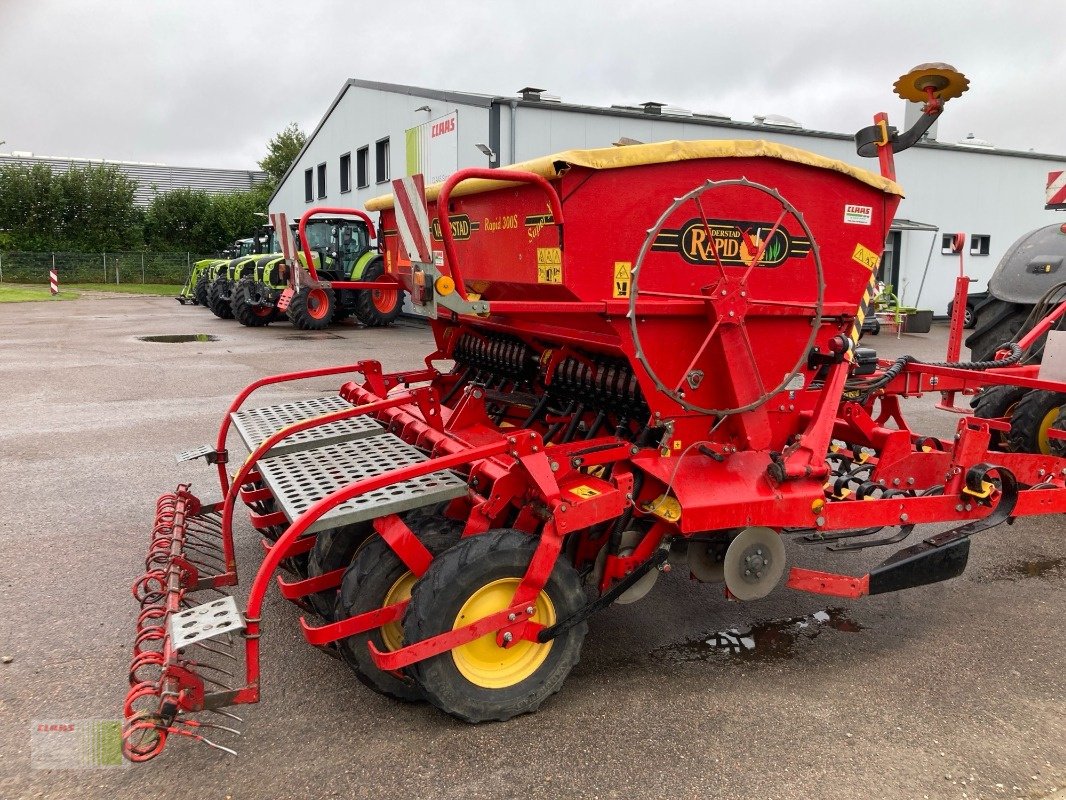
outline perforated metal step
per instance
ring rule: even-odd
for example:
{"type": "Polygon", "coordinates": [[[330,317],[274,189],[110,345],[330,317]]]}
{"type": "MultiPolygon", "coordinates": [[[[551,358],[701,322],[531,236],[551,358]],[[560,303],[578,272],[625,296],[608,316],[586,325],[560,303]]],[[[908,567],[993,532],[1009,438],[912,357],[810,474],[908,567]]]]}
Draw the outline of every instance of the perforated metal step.
{"type": "MultiPolygon", "coordinates": [[[[235,427],[250,453],[270,436],[285,426],[324,414],[353,408],[351,404],[338,395],[289,402],[271,406],[235,412],[231,417],[235,427]]],[[[369,416],[361,416],[316,427],[291,435],[269,451],[270,455],[278,455],[322,446],[326,444],[359,439],[384,433],[384,429],[369,416]]]]}
{"type": "MultiPolygon", "coordinates": [[[[350,483],[402,467],[424,462],[428,457],[393,434],[382,434],[361,440],[335,443],[320,447],[273,456],[260,462],[258,467],[263,480],[273,493],[290,522],[318,500],[350,483]]],[[[465,480],[449,469],[396,483],[345,502],[325,515],[309,528],[309,532],[372,519],[450,500],[465,494],[467,490],[465,480]]]]}

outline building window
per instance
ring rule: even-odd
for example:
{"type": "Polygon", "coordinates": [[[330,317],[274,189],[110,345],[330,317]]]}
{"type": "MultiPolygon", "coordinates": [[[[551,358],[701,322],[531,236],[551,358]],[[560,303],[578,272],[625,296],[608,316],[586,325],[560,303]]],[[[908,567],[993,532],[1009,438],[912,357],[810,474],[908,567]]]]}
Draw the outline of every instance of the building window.
{"type": "Polygon", "coordinates": [[[305,194],[305,202],[311,203],[314,199],[313,190],[313,170],[310,168],[306,169],[304,174],[305,194]]]}
{"type": "Polygon", "coordinates": [[[385,138],[376,142],[376,183],[382,183],[387,182],[390,176],[389,157],[389,139],[385,138]]]}
{"type": "Polygon", "coordinates": [[[317,199],[325,199],[327,194],[326,183],[326,164],[322,163],[317,166],[317,199]]]}
{"type": "Polygon", "coordinates": [[[946,233],[942,235],[942,247],[941,251],[943,255],[952,255],[961,252],[961,245],[956,249],[955,241],[957,237],[961,236],[963,245],[965,242],[965,234],[946,233]]]}
{"type": "Polygon", "coordinates": [[[369,149],[367,145],[357,150],[357,188],[366,188],[369,184],[369,149]]]}
{"type": "Polygon", "coordinates": [[[989,256],[990,235],[973,234],[971,237],[970,251],[970,255],[975,256],[989,256]]]}
{"type": "Polygon", "coordinates": [[[347,193],[351,191],[351,154],[347,153],[340,157],[340,193],[347,193]]]}

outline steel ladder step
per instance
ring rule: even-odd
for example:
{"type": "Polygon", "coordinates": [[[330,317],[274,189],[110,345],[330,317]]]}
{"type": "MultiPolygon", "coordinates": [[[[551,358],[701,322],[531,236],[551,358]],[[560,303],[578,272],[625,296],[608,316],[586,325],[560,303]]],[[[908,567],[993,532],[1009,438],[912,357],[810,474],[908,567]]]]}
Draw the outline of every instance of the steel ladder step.
{"type": "MultiPolygon", "coordinates": [[[[249,452],[253,451],[264,441],[283,427],[320,415],[350,409],[352,405],[338,395],[288,402],[276,405],[234,412],[231,416],[234,426],[249,452]]],[[[328,444],[365,438],[382,434],[385,429],[369,416],[358,416],[292,434],[269,451],[268,455],[273,456],[315,448],[328,444]]]]}
{"type": "MultiPolygon", "coordinates": [[[[318,500],[352,482],[404,467],[425,462],[429,457],[393,434],[384,433],[355,441],[336,442],[311,449],[273,455],[259,462],[258,468],[265,484],[270,488],[282,510],[290,522],[318,500]]],[[[398,513],[450,500],[465,495],[467,491],[466,480],[450,470],[445,470],[401,481],[352,499],[331,510],[308,528],[309,532],[365,521],[389,514],[398,513]]]]}

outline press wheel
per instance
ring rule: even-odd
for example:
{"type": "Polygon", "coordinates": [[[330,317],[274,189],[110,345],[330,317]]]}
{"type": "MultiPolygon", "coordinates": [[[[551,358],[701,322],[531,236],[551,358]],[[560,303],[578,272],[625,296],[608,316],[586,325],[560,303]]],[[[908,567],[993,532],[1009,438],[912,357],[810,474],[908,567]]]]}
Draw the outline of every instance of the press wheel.
{"type": "Polygon", "coordinates": [[[730,594],[740,600],[755,600],[766,596],[776,587],[785,572],[786,562],[785,548],[780,535],[770,528],[755,526],[744,530],[729,544],[723,563],[724,579],[730,594]]]}

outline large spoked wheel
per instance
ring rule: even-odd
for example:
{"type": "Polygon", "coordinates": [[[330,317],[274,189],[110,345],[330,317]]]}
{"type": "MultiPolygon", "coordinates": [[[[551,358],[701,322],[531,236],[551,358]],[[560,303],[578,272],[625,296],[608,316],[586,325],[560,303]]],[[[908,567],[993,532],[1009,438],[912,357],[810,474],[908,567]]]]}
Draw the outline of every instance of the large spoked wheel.
{"type": "MultiPolygon", "coordinates": [[[[522,639],[507,647],[498,645],[495,632],[412,666],[409,670],[429,701],[447,713],[469,722],[501,721],[536,710],[543,701],[558,691],[578,659],[587,628],[584,621],[545,643],[522,639]]],[[[435,560],[424,576],[415,584],[404,622],[405,641],[416,642],[471,623],[508,607],[528,567],[538,542],[532,535],[504,528],[464,539],[435,560]]],[[[547,627],[570,616],[586,603],[579,575],[566,559],[560,558],[535,602],[532,620],[547,627]]]]}
{"type": "Polygon", "coordinates": [[[222,319],[233,319],[233,313],[228,292],[229,286],[229,282],[224,276],[220,276],[208,286],[208,306],[214,315],[222,319]]]}
{"type": "Polygon", "coordinates": [[[673,201],[649,231],[632,270],[628,317],[636,355],[659,390],[683,408],[716,417],[754,410],[784,390],[803,387],[801,374],[820,330],[826,285],[819,249],[802,215],[775,189],[744,179],[706,182],[673,201]],[[747,220],[719,219],[713,214],[715,198],[746,209],[747,220]],[[693,316],[706,320],[694,337],[693,316]]]}
{"type": "MultiPolygon", "coordinates": [[[[355,314],[358,320],[368,327],[381,327],[391,325],[401,313],[403,302],[403,293],[398,284],[394,284],[395,288],[361,290],[358,294],[355,305],[355,314]]],[[[380,261],[374,261],[365,270],[361,280],[374,281],[381,279],[385,274],[384,264],[380,261]]]]}
{"type": "Polygon", "coordinates": [[[232,316],[241,324],[250,327],[258,327],[268,325],[274,318],[274,306],[261,304],[263,287],[252,278],[242,278],[234,289],[231,301],[232,316]]]}
{"type": "Polygon", "coordinates": [[[304,330],[323,330],[331,323],[336,302],[333,290],[322,286],[312,286],[302,288],[292,296],[287,312],[288,318],[297,327],[304,330]]]}
{"type": "MultiPolygon", "coordinates": [[[[409,599],[417,578],[380,536],[371,536],[359,549],[344,576],[336,601],[336,618],[341,619],[365,613],[409,599]]],[[[404,644],[403,629],[400,622],[392,622],[379,628],[346,638],[338,643],[340,652],[361,682],[378,693],[411,702],[423,699],[422,691],[410,678],[381,671],[370,657],[368,643],[373,642],[380,652],[399,650],[404,644]]],[[[424,546],[436,557],[458,542],[461,534],[461,524],[441,518],[410,523],[424,546]]]]}

